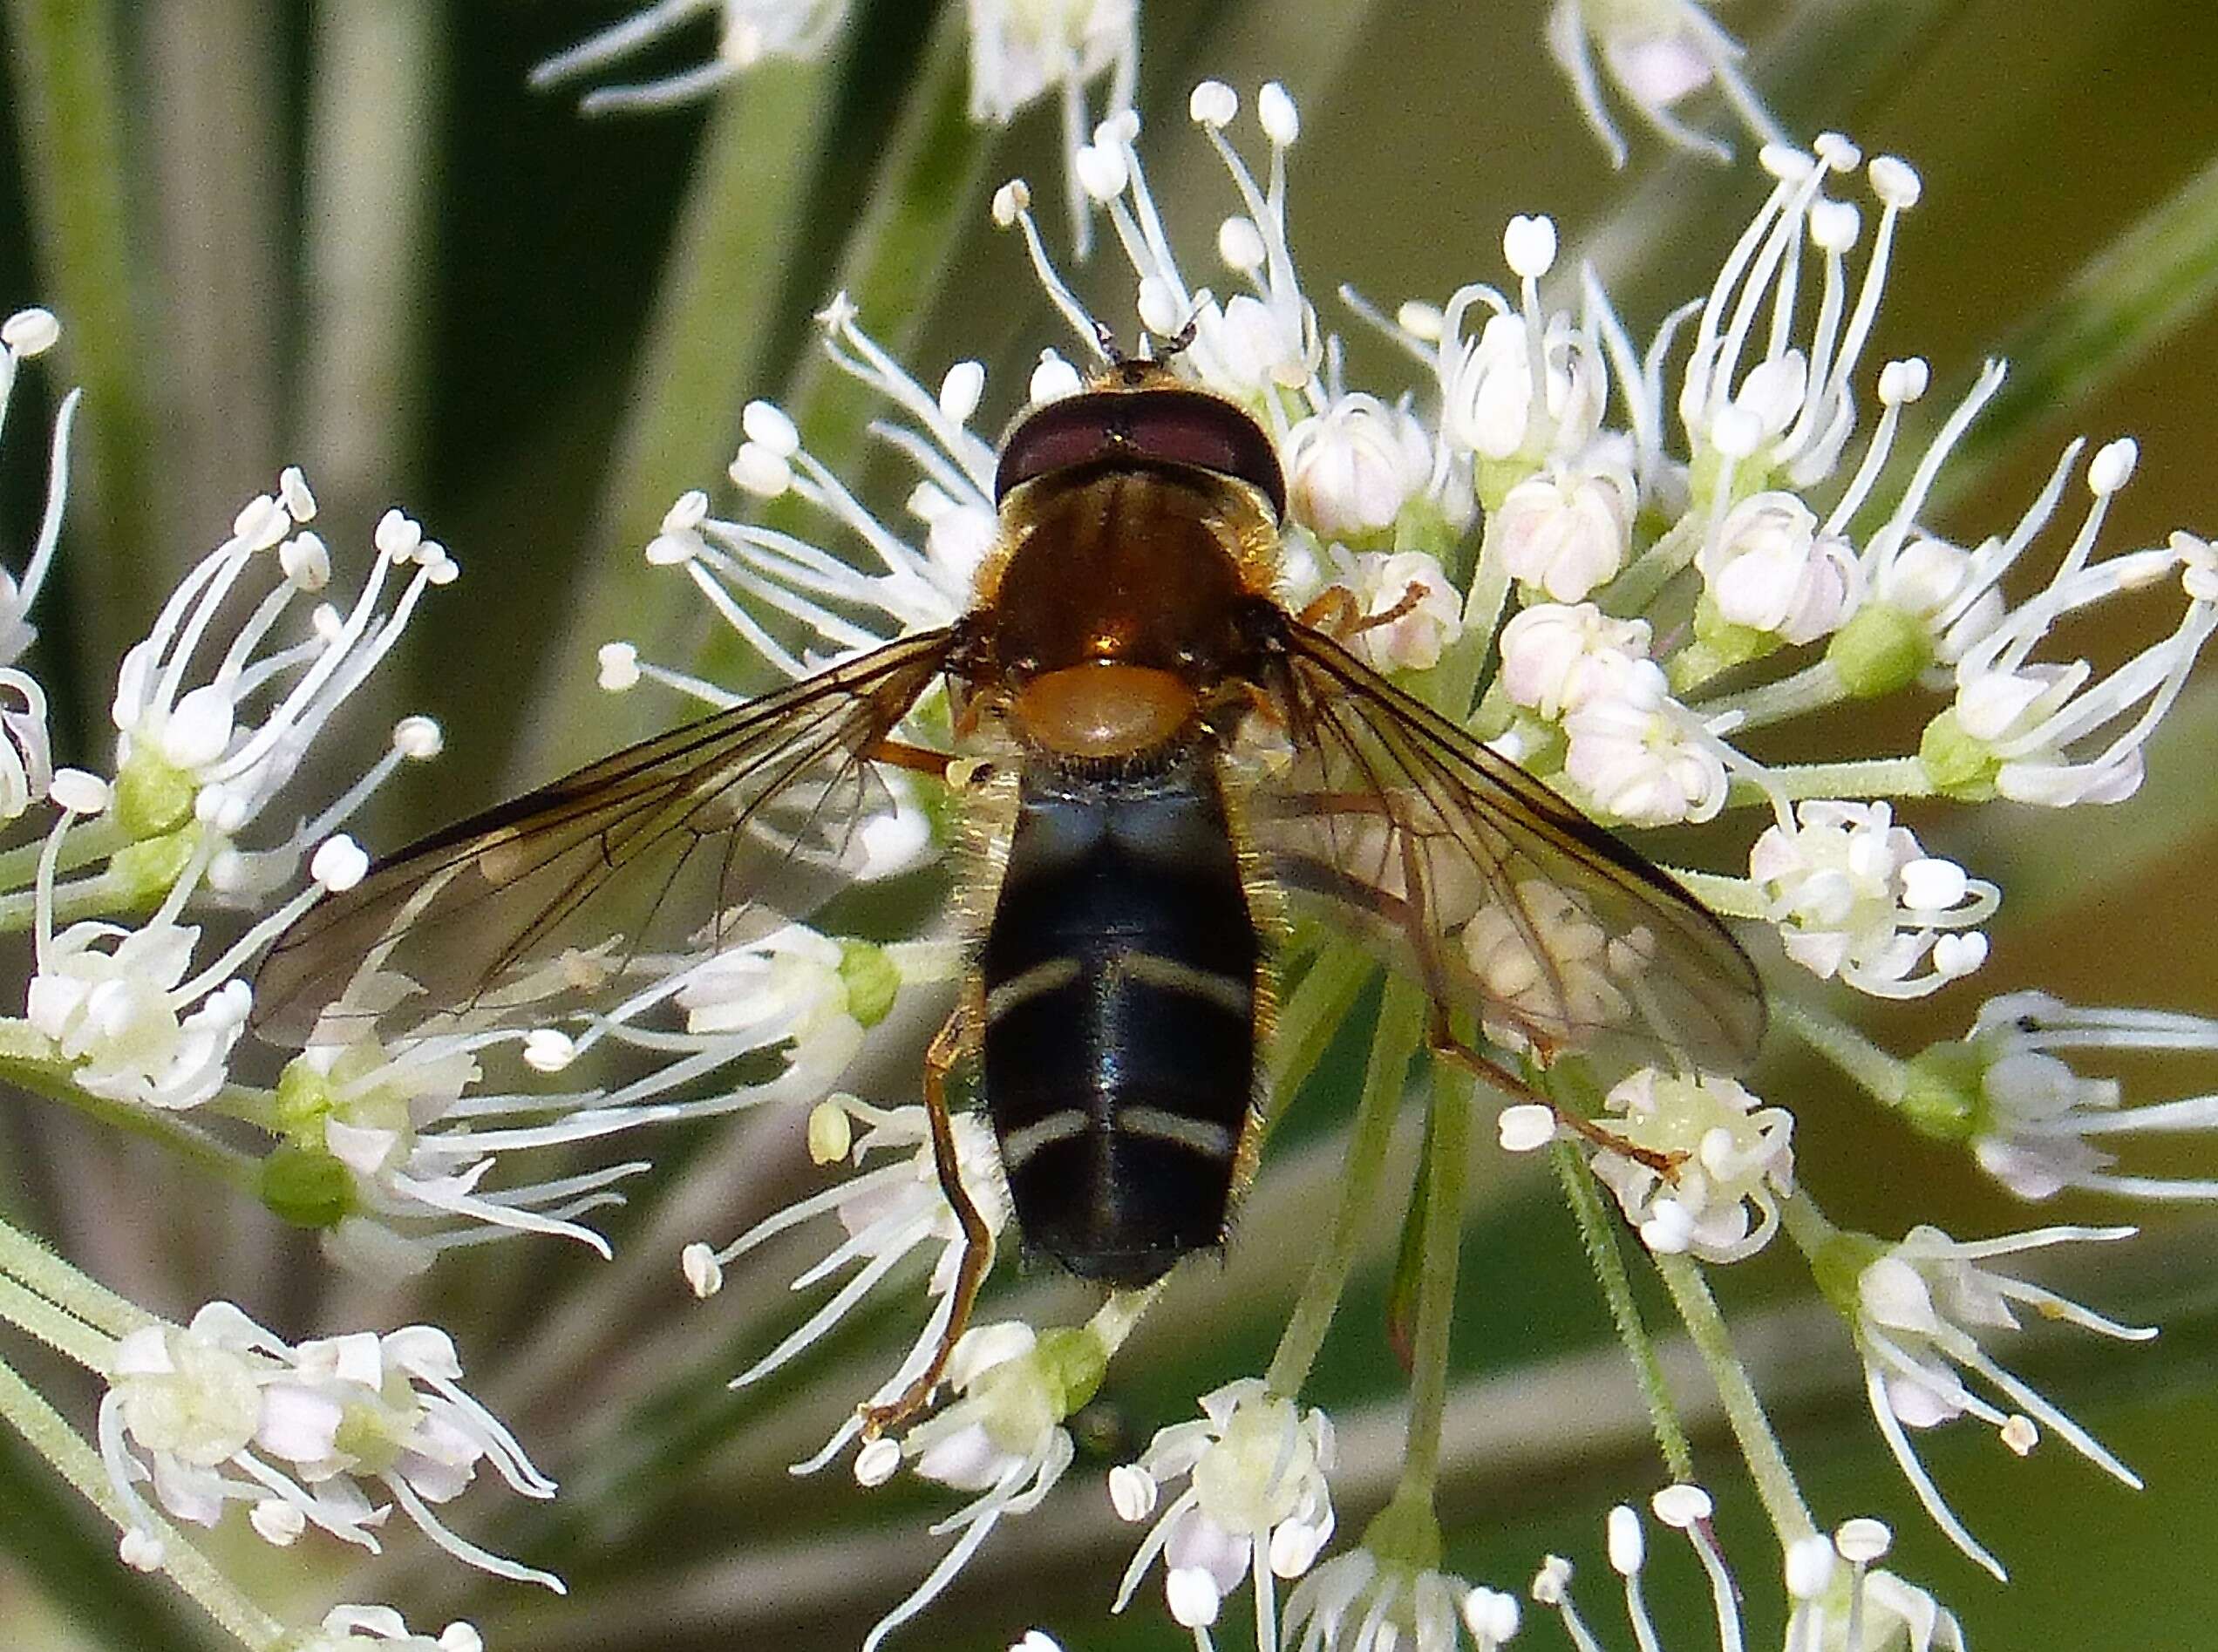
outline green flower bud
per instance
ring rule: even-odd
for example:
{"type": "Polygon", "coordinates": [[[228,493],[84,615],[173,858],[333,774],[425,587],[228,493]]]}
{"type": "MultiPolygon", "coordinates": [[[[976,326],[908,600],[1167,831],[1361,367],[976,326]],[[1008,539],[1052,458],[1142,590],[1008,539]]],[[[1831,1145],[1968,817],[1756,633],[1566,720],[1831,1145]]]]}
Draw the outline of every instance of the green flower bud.
{"type": "Polygon", "coordinates": [[[883,948],[864,942],[845,939],[838,972],[847,989],[848,1014],[865,1029],[875,1026],[889,1013],[901,982],[898,969],[883,948]]]}
{"type": "Polygon", "coordinates": [[[274,1149],[261,1166],[259,1195],[266,1207],[290,1225],[314,1229],[330,1229],[354,1210],[352,1176],[347,1166],[324,1150],[284,1143],[274,1149]]]}
{"type": "Polygon", "coordinates": [[[155,838],[173,832],[191,820],[197,786],[192,778],[151,754],[136,753],[119,773],[113,792],[114,819],[134,840],[155,838]]]}
{"type": "Polygon", "coordinates": [[[1057,1397],[1058,1415],[1065,1418],[1089,1403],[1098,1392],[1108,1368],[1108,1353],[1101,1340],[1089,1327],[1052,1327],[1039,1333],[1031,1356],[1057,1397]]]}
{"type": "Polygon", "coordinates": [[[1882,602],[1871,602],[1858,609],[1834,636],[1827,647],[1827,656],[1846,690],[1855,698],[1878,697],[1909,686],[1933,662],[1931,637],[1924,623],[1915,617],[1882,602]]]}
{"type": "Polygon", "coordinates": [[[2002,762],[1987,743],[1964,731],[1953,706],[1939,714],[1929,724],[1920,740],[1919,758],[1929,779],[1941,795],[1963,802],[1983,802],[1997,795],[1996,781],[2002,762]]]}
{"type": "Polygon", "coordinates": [[[1980,1049],[1970,1044],[1951,1041],[1934,1044],[1910,1059],[1908,1084],[1899,1106],[1904,1117],[1921,1133],[1943,1141],[1963,1142],[1977,1132],[1985,1114],[1983,1083],[1988,1063],[1980,1049]]]}

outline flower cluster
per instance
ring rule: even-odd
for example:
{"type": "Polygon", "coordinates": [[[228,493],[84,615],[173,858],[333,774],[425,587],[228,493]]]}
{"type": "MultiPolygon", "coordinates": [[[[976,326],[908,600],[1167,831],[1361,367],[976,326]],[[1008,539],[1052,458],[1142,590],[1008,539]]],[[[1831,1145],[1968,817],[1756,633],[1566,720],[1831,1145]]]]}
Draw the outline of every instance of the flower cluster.
{"type": "MultiPolygon", "coordinates": [[[[1398,352],[1399,372],[1351,384],[1348,353],[1296,263],[1289,193],[1303,126],[1292,97],[1194,86],[1187,112],[1227,180],[1227,207],[1206,254],[1179,245],[1146,173],[1132,99],[1136,0],[976,1],[967,10],[971,119],[1002,123],[1053,93],[1065,128],[1072,241],[1104,225],[1129,287],[1135,350],[1247,411],[1275,445],[1288,484],[1277,596],[1602,826],[1672,839],[1711,863],[1663,874],[1747,928],[1786,1027],[1920,1129],[1961,1144],[2011,1191],[2207,1199],[2218,1186],[2119,1173],[2093,1137],[2218,1126],[2208,1096],[2127,1109],[2116,1080],[2080,1077],[2058,1052],[2218,1044],[2209,1023],[1996,999],[1960,1039],[1898,1061],[1803,996],[1837,982],[1869,1000],[1937,994],[1983,969],[2003,891],[1927,852],[1896,807],[2110,806],[2143,778],[2146,749],[2218,623],[2218,552],[2187,532],[2119,551],[2105,541],[2140,455],[2131,438],[2070,445],[2015,521],[1959,544],[1936,530],[1929,509],[1968,431],[2003,382],[1992,363],[1913,446],[1931,375],[1923,361],[1868,358],[1896,239],[1918,175],[1903,160],[1865,158],[1846,137],[1786,144],[1694,0],[1559,0],[1548,28],[1583,110],[1622,163],[1601,73],[1669,140],[1722,153],[1673,112],[1714,85],[1763,142],[1758,203],[1712,275],[1643,337],[1589,271],[1562,269],[1555,223],[1521,214],[1504,226],[1499,273],[1389,311],[1344,293],[1346,311],[1398,352]],[[1872,701],[1915,709],[1908,751],[1791,758],[1812,719],[1872,701]],[[2088,611],[2138,599],[2175,612],[2156,641],[2106,670],[2067,649],[2088,611]]],[[[340,827],[403,763],[436,756],[438,726],[397,723],[377,760],[325,802],[301,805],[311,749],[456,565],[398,510],[353,595],[330,598],[335,560],[297,469],[247,505],[120,663],[107,771],[56,767],[43,689],[19,664],[55,549],[73,400],[56,419],[50,507],[20,578],[0,579],[0,820],[44,809],[44,833],[0,858],[0,919],[31,934],[33,971],[3,1050],[11,1075],[233,1172],[343,1261],[387,1276],[503,1233],[607,1244],[585,1221],[642,1163],[507,1170],[537,1151],[749,1108],[809,1108],[809,1149],[852,1173],[714,1247],[680,1257],[699,1296],[716,1295],[725,1268],[818,1217],[838,1233],[793,1282],[831,1294],[732,1381],[753,1383],[815,1350],[887,1281],[921,1280],[925,1305],[915,1343],[797,1472],[848,1458],[857,1482],[883,1487],[906,1471],[963,1499],[932,1533],[951,1541],[865,1650],[926,1609],[1004,1523],[1056,1496],[1079,1458],[1076,1427],[1142,1315],[1176,1279],[1110,1296],[1084,1323],[962,1327],[1012,1215],[991,1126],[836,1093],[879,1028],[913,1021],[964,970],[945,931],[897,941],[839,933],[820,901],[758,899],[745,855],[772,844],[779,864],[840,886],[887,881],[956,846],[950,819],[976,765],[958,755],[943,787],[839,749],[759,809],[687,789],[675,816],[688,848],[720,840],[720,880],[706,910],[660,897],[632,933],[487,962],[458,996],[411,976],[389,928],[271,1089],[248,1082],[238,1054],[255,958],[316,901],[360,882],[365,855],[340,827]],[[861,818],[819,867],[807,853],[829,815],[861,818]],[[205,913],[238,909],[236,939],[208,942],[205,913]]],[[[1493,1651],[1520,1632],[1517,1601],[1446,1570],[1435,1509],[1473,1084],[1486,1071],[1521,1098],[1500,1114],[1504,1147],[1550,1148],[1629,1343],[1640,1315],[1593,1185],[1613,1195],[1736,1410],[1760,1417],[1694,1263],[1730,1264],[1783,1230],[1840,1313],[1875,1423],[1935,1523],[1976,1561],[2002,1568],[1956,1519],[1909,1445],[1908,1431],[1970,1417],[2023,1454],[2046,1429],[2127,1485],[2132,1472],[1995,1356],[2030,1310],[2123,1341],[2148,1333],[1994,1264],[2068,1241],[2121,1239],[2092,1227],[1961,1241],[1925,1225],[1888,1241],[1836,1229],[1797,1182],[1794,1117],[1736,1077],[1698,1069],[1670,1035],[1671,963],[1653,928],[1611,923],[1543,867],[1473,853],[1425,984],[1454,971],[1482,1050],[1425,1090],[1420,1193],[1390,1287],[1389,1316],[1412,1377],[1398,1485],[1359,1540],[1329,1553],[1336,1534],[1335,1431],[1303,1402],[1316,1359],[1356,1265],[1412,1056],[1445,1030],[1409,983],[1388,986],[1337,1206],[1266,1374],[1219,1386],[1107,1476],[1108,1505],[1139,1535],[1113,1606],[1129,1607],[1160,1561],[1163,1607],[1203,1652],[1244,1581],[1260,1652],[1493,1651]],[[1629,1073],[1596,1038],[1646,1023],[1629,1073]]],[[[211,1526],[242,1502],[254,1533],[284,1547],[314,1526],[372,1550],[397,1505],[433,1542],[485,1571],[561,1587],[455,1535],[436,1513],[489,1466],[518,1493],[552,1495],[516,1439],[462,1388],[451,1343],[429,1326],[289,1343],[218,1302],[164,1324],[74,1283],[0,1223],[0,1315],[99,1371],[108,1383],[97,1423],[132,1564],[164,1566],[179,1541],[167,1519],[211,1526]]],[[[745,642],[794,680],[965,612],[1001,532],[990,438],[1004,415],[1078,392],[1119,356],[1012,180],[992,196],[1074,344],[1040,348],[1019,387],[970,359],[921,379],[874,338],[845,295],[816,318],[830,363],[885,403],[872,432],[912,475],[897,511],[868,503],[797,415],[750,403],[728,472],[741,508],[722,514],[705,491],[671,504],[647,558],[677,570],[745,642]],[[820,545],[793,525],[814,514],[846,542],[820,545]]],[[[1872,1568],[1885,1528],[1852,1521],[1828,1541],[1780,1465],[1761,1487],[1781,1539],[1792,1647],[1962,1644],[1953,1619],[1922,1592],[1872,1568]]],[[[692,18],[719,24],[713,60],[670,79],[593,92],[589,107],[657,106],[693,96],[766,58],[823,53],[847,26],[845,0],[661,0],[540,68],[542,84],[592,74],[692,18]]],[[[1335,940],[1302,935],[1277,1022],[1289,1088],[1357,997],[1335,940]]],[[[476,1633],[452,1623],[434,1642],[382,1607],[341,1607],[300,1644],[474,1651],[476,1633]]],[[[1707,1495],[1690,1484],[1657,1495],[1711,1584],[1718,1641],[1744,1643],[1707,1495]]],[[[731,707],[733,697],[611,641],[598,680],[731,707]]],[[[1664,1644],[1642,1593],[1640,1516],[1608,1523],[1627,1621],[1643,1649],[1664,1644]]],[[[616,863],[622,833],[587,833],[563,845],[595,867],[534,921],[555,931],[616,863]]],[[[0,323],[0,411],[20,364],[54,342],[56,323],[27,309],[0,323]]],[[[1582,1649],[1598,1647],[1552,1558],[1530,1589],[1582,1649]]],[[[937,747],[964,729],[928,690],[895,737],[937,747]]],[[[1650,1396],[1667,1458],[1685,1442],[1666,1394],[1650,1396]]],[[[497,892],[528,855],[474,862],[497,892]]]]}
{"type": "Polygon", "coordinates": [[[121,1541],[124,1559],[145,1570],[163,1563],[163,1540],[137,1486],[150,1480],[156,1500],[172,1517],[213,1527],[229,1502],[244,1503],[255,1533],[279,1547],[291,1544],[310,1525],[373,1552],[390,1507],[372,1502],[373,1490],[387,1496],[440,1547],[484,1570],[561,1590],[553,1575],[489,1553],[448,1530],[431,1506],[457,1499],[486,1463],[518,1493],[544,1499],[555,1492],[506,1429],[459,1385],[462,1368],[446,1334],[424,1325],[379,1336],[366,1333],[287,1345],[228,1302],[205,1305],[187,1326],[146,1325],[115,1343],[99,1418],[99,1446],[116,1493],[136,1518],[121,1541]]]}
{"type": "MultiPolygon", "coordinates": [[[[1024,108],[1053,94],[1058,99],[1068,166],[1072,234],[1083,248],[1092,231],[1077,167],[1089,120],[1087,87],[1106,78],[1109,112],[1130,108],[1138,73],[1139,0],[968,0],[969,112],[973,122],[1005,125],[1024,108]]],[[[701,17],[713,15],[718,23],[716,49],[708,60],[650,83],[599,86],[584,96],[580,107],[588,113],[663,109],[696,100],[767,59],[815,59],[841,36],[850,0],[657,0],[643,10],[539,64],[530,79],[541,90],[576,81],[612,67],[701,17]]]]}
{"type": "MultiPolygon", "coordinates": [[[[1351,613],[1356,647],[1601,821],[1633,829],[1748,819],[1730,869],[1675,873],[1718,914],[1766,927],[1794,969],[1887,1000],[1935,993],[1982,967],[2000,888],[1924,847],[1893,815],[1895,799],[2008,798],[2065,808],[2116,801],[2139,784],[2141,749],[2218,620],[2218,565],[2200,539],[2103,555],[2103,520],[2134,466],[2131,442],[2066,450],[2047,485],[2014,525],[1967,548],[1938,537],[1922,514],[1940,473],[2001,376],[1990,367],[1906,467],[1895,462],[1907,413],[1929,387],[1923,362],[1865,360],[1901,218],[1921,195],[1911,168],[1827,134],[1806,151],[1766,146],[1769,192],[1703,295],[1638,343],[1590,273],[1559,308],[1556,235],[1546,218],[1513,220],[1501,240],[1509,280],[1383,313],[1350,298],[1416,365],[1411,384],[1357,389],[1297,269],[1288,234],[1288,159],[1301,133],[1292,99],[1267,85],[1254,105],[1268,160],[1254,167],[1234,141],[1239,96],[1205,81],[1188,113],[1223,160],[1233,196],[1208,277],[1182,259],[1150,187],[1130,112],[1097,126],[1076,169],[1128,267],[1141,339],[1179,339],[1171,370],[1248,409],[1276,443],[1288,482],[1282,600],[1351,613]],[[1861,701],[1925,694],[1925,731],[1915,751],[1809,763],[1767,759],[1768,730],[1861,701]],[[2109,674],[2049,655],[2059,622],[2096,602],[2169,586],[2184,602],[2170,634],[2109,674]],[[2075,477],[2088,503],[2041,581],[2026,582],[2075,477]],[[1871,210],[1834,193],[1861,173],[1871,210]]],[[[888,405],[874,431],[915,472],[900,518],[863,503],[779,406],[752,403],[729,476],[744,497],[806,506],[853,543],[845,552],[681,498],[648,554],[684,571],[738,632],[791,676],[960,614],[996,533],[988,374],[964,359],[923,384],[874,341],[844,295],[818,316],[829,359],[888,405]]],[[[1329,1424],[1260,1380],[1221,1389],[1111,1479],[1118,1513],[1153,1523],[1125,1579],[1120,1605],[1160,1557],[1170,1615],[1204,1640],[1243,1576],[1254,1586],[1259,1637],[1275,1643],[1276,1583],[1300,1578],[1287,1618],[1311,1646],[1386,1645],[1388,1631],[1495,1645],[1515,1628],[1514,1606],[1440,1574],[1418,1540],[1317,1562],[1330,1526],[1329,1424]]],[[[1751,1254],[1785,1225],[1815,1254],[1824,1219],[1794,1180],[1793,1116],[1725,1075],[1646,1067],[1619,1079],[1596,1119],[1589,1165],[1652,1252],[1724,1264],[1751,1254]]],[[[1915,1234],[1841,1302],[1871,1369],[1882,1431],[1987,1410],[1948,1371],[1974,1370],[2015,1397],[2024,1424],[2085,1438],[1988,1360],[1968,1326],[1996,1329],[1995,1304],[2038,1287],[1973,1288],[1977,1246],[1942,1256],[1915,1234]],[[1949,1304],[1919,1315],[1890,1279],[1952,1266],[1949,1304]]],[[[1022,1327],[1000,1327],[990,1346],[1007,1392],[989,1401],[968,1357],[952,1418],[864,1446],[857,1468],[874,1481],[901,1463],[981,1499],[945,1525],[963,1537],[881,1633],[939,1591],[995,1519],[1037,1500],[1061,1469],[1066,1383],[1022,1327]]],[[[1451,912],[1459,953],[1495,1003],[1595,1025],[1629,1018],[1647,955],[1638,937],[1614,936],[1571,894],[1521,887],[1523,919],[1477,894],[1451,912]]],[[[704,1293],[735,1254],[805,1215],[837,1210],[848,1238],[806,1281],[863,1262],[837,1297],[749,1374],[773,1368],[820,1334],[913,1247],[938,1242],[931,1289],[944,1309],[958,1233],[936,1189],[922,1123],[840,1102],[840,1155],[849,1118],[911,1155],[768,1221],[725,1251],[689,1250],[687,1276],[704,1293]]],[[[1109,360],[1112,337],[1058,271],[1021,180],[993,198],[1084,356],[1109,360]]],[[[1046,347],[1007,411],[1080,391],[1078,359],[1046,347]]],[[[602,656],[607,687],[652,678],[706,699],[713,689],[616,643],[602,656]]],[[[1555,1111],[1527,1103],[1502,1113],[1505,1146],[1538,1147],[1561,1134],[1555,1111]]],[[[2004,1131],[2010,1068],[1976,1112],[1984,1159],[2004,1131]]],[[[937,1317],[875,1399],[900,1392],[927,1368],[937,1317]]],[[[928,859],[944,838],[930,806],[903,854],[928,859]]],[[[966,1188],[991,1144],[959,1135],[966,1188]]],[[[928,697],[916,728],[945,738],[944,711],[928,697]]],[[[849,1424],[811,1467],[861,1431],[849,1424]]],[[[1007,1207],[979,1195],[997,1231],[1007,1207]]]]}

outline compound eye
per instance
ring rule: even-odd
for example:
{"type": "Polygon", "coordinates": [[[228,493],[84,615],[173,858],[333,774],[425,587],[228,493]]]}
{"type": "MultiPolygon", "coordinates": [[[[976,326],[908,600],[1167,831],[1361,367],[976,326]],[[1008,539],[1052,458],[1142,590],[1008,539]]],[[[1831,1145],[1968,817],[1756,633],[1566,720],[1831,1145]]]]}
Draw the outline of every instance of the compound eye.
{"type": "Polygon", "coordinates": [[[1009,435],[1001,454],[996,479],[997,500],[1026,480],[1072,466],[1119,459],[1199,468],[1244,482],[1265,496],[1275,516],[1283,517],[1286,489],[1275,448],[1262,428],[1240,407],[1207,392],[1180,387],[1155,387],[1138,391],[1090,391],[1049,404],[1024,418],[1009,435]]]}

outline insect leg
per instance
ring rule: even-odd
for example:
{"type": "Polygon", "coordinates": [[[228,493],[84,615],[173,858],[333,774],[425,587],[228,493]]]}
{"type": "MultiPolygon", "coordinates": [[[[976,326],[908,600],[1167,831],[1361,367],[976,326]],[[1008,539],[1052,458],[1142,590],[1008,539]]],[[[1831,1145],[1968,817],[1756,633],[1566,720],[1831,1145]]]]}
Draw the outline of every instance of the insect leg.
{"type": "Polygon", "coordinates": [[[945,780],[949,764],[953,760],[950,755],[896,740],[881,739],[867,749],[863,754],[868,760],[902,768],[945,780]]]}
{"type": "Polygon", "coordinates": [[[1427,1038],[1432,1053],[1496,1087],[1549,1109],[1559,1124],[1600,1147],[1636,1161],[1672,1181],[1687,1155],[1684,1152],[1648,1149],[1568,1108],[1501,1064],[1466,1045],[1453,1034],[1447,1010],[1436,1002],[1432,1008],[1427,1038]]]}
{"type": "Polygon", "coordinates": [[[863,1438],[872,1439],[922,1411],[942,1378],[955,1346],[967,1328],[975,1302],[995,1255],[992,1235],[961,1181],[952,1120],[944,1095],[948,1074],[973,1051],[982,1020],[967,997],[958,1003],[929,1046],[924,1060],[923,1096],[929,1123],[937,1179],[963,1234],[963,1249],[950,1300],[950,1313],[927,1367],[909,1387],[889,1404],[861,1408],[863,1438]]]}
{"type": "Polygon", "coordinates": [[[1425,595],[1421,587],[1412,581],[1393,605],[1375,614],[1363,615],[1353,595],[1344,586],[1330,586],[1298,615],[1299,622],[1344,643],[1362,633],[1393,623],[1418,610],[1425,595]]]}

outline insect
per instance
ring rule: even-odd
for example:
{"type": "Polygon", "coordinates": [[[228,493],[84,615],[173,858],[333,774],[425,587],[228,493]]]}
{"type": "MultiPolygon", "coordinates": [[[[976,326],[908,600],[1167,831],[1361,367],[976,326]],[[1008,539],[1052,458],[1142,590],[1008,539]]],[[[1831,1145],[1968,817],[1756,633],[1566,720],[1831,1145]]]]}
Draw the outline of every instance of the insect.
{"type": "MultiPolygon", "coordinates": [[[[1032,410],[1010,432],[997,460],[998,536],[965,615],[628,750],[405,849],[310,910],[276,944],[256,982],[255,1023],[277,1042],[396,1032],[439,1009],[473,1026],[607,1003],[638,988],[652,959],[749,942],[813,912],[855,875],[864,822],[889,810],[888,766],[959,781],[972,979],[927,1053],[923,1084],[941,1182],[966,1235],[952,1316],[932,1366],[869,1423],[882,1427],[926,1404],[991,1261],[990,1235],[957,1178],[947,1084],[972,1058],[1027,1246],[1107,1285],[1147,1284],[1187,1254],[1219,1246],[1255,1158],[1275,953],[1289,902],[1311,901],[1360,928],[1430,994],[1433,1050],[1538,1100],[1510,1069],[1457,1036],[1459,1013],[1538,1057],[1615,1044],[1640,1057],[1738,1071],[1762,1037],[1764,1005],[1754,968],[1725,928],[1664,874],[1470,734],[1371,670],[1346,643],[1407,606],[1364,618],[1342,592],[1296,615],[1276,597],[1284,483],[1271,441],[1248,413],[1145,359],[1118,360],[1085,391],[1032,410]],[[933,752],[895,737],[912,706],[944,681],[956,750],[933,752]]],[[[1585,1119],[1558,1112],[1568,1125],[1638,1153],[1585,1119]]]]}

